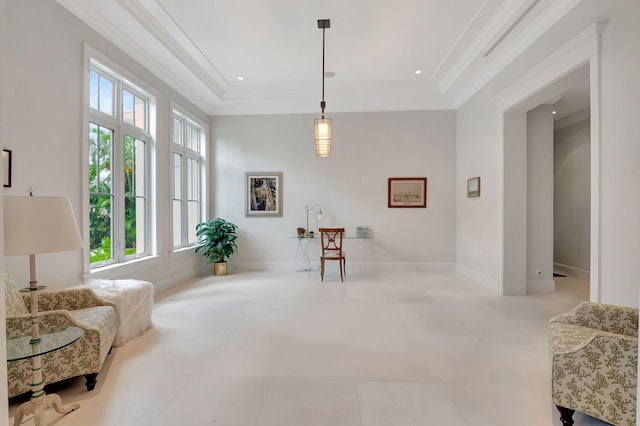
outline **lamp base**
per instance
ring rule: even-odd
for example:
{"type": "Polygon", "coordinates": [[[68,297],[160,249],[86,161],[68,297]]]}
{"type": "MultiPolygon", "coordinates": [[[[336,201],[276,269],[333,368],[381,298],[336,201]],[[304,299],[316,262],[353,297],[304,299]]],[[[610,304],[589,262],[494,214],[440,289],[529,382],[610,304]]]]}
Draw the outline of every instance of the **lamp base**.
{"type": "Polygon", "coordinates": [[[43,417],[45,409],[53,408],[57,412],[61,414],[67,414],[78,409],[81,405],[77,402],[63,407],[60,396],[56,394],[49,394],[45,395],[43,391],[38,397],[34,397],[29,401],[21,405],[16,411],[14,418],[14,426],[19,426],[24,416],[30,414],[34,414],[35,420],[37,425],[43,425],[43,417]]]}

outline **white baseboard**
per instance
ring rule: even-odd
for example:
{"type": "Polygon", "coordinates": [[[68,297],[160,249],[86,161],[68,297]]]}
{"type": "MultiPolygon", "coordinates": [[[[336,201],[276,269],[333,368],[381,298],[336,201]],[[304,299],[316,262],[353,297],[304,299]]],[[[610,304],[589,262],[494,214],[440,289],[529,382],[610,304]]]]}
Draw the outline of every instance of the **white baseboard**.
{"type": "MultiPolygon", "coordinates": [[[[431,263],[425,262],[351,262],[347,259],[347,272],[356,275],[369,275],[378,272],[455,272],[455,264],[447,262],[435,262],[431,263]]],[[[270,271],[289,272],[298,270],[306,266],[299,262],[248,261],[233,262],[233,266],[235,270],[256,271],[270,271]]],[[[315,271],[320,269],[318,260],[310,263],[310,268],[315,271]]]]}
{"type": "Polygon", "coordinates": [[[527,280],[527,294],[551,293],[555,292],[555,280],[544,279],[542,280],[527,280]]]}
{"type": "Polygon", "coordinates": [[[472,280],[480,284],[484,287],[501,295],[502,288],[499,288],[499,284],[497,279],[486,275],[460,264],[456,264],[455,271],[472,280]]]}
{"type": "Polygon", "coordinates": [[[561,273],[565,275],[569,276],[588,281],[590,280],[590,272],[591,271],[558,263],[554,263],[554,272],[561,273]]]}

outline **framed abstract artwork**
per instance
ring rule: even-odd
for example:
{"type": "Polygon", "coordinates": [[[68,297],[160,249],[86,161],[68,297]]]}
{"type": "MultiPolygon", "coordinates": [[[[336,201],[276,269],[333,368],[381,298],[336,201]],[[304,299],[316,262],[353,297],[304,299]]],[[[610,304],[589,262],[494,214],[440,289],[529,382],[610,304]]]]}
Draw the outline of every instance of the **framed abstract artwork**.
{"type": "Polygon", "coordinates": [[[245,216],[268,217],[277,217],[282,216],[282,190],[283,172],[247,172],[245,175],[245,216]]]}
{"type": "Polygon", "coordinates": [[[388,178],[388,208],[426,208],[427,190],[427,178],[388,178]]]}

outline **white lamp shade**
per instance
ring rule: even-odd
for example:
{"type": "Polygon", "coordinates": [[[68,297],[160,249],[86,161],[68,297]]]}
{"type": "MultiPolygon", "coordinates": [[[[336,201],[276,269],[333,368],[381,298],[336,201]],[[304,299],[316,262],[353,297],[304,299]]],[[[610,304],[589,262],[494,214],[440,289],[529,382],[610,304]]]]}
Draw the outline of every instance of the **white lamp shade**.
{"type": "Polygon", "coordinates": [[[329,157],[331,152],[331,144],[332,140],[331,135],[332,130],[331,125],[331,119],[314,119],[315,141],[316,155],[319,157],[329,157]]]}
{"type": "Polygon", "coordinates": [[[5,255],[26,255],[66,251],[81,248],[83,244],[69,198],[65,197],[4,196],[4,245],[5,255]]]}

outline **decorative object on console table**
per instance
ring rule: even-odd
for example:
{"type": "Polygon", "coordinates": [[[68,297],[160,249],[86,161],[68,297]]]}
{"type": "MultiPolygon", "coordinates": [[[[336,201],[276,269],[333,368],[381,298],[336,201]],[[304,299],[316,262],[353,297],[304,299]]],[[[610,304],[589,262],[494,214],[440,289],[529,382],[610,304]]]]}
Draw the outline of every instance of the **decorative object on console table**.
{"type": "Polygon", "coordinates": [[[27,290],[31,295],[31,309],[32,337],[30,343],[33,351],[32,364],[32,394],[30,400],[19,407],[15,415],[15,425],[19,425],[24,414],[34,413],[36,425],[42,425],[44,409],[53,407],[58,413],[65,414],[79,408],[78,403],[68,406],[62,406],[60,397],[55,394],[46,395],[42,373],[41,342],[39,323],[37,292],[45,287],[37,285],[36,272],[36,254],[59,252],[82,248],[83,244],[73,212],[69,198],[65,197],[33,197],[33,190],[29,187],[29,196],[4,196],[4,244],[5,256],[29,255],[30,277],[30,285],[27,290]]]}
{"type": "Polygon", "coordinates": [[[238,226],[221,218],[216,218],[208,222],[199,223],[196,227],[196,235],[199,239],[199,244],[196,248],[196,253],[201,252],[207,258],[209,263],[213,263],[213,272],[215,276],[221,276],[229,274],[226,259],[233,255],[237,249],[236,241],[237,237],[236,231],[238,226]]]}
{"type": "Polygon", "coordinates": [[[245,192],[245,216],[276,217],[282,216],[282,192],[283,172],[245,172],[245,192]]]}
{"type": "Polygon", "coordinates": [[[366,226],[356,226],[356,237],[359,238],[365,239],[369,238],[369,228],[366,226]]]}
{"type": "Polygon", "coordinates": [[[467,196],[468,198],[475,197],[479,197],[480,195],[480,177],[475,177],[467,180],[467,196]]]}
{"type": "Polygon", "coordinates": [[[427,191],[427,178],[388,178],[388,208],[426,208],[427,191]]]}
{"type": "Polygon", "coordinates": [[[313,231],[309,231],[309,211],[311,211],[316,207],[318,207],[319,212],[317,216],[317,220],[320,221],[323,217],[323,213],[322,209],[320,205],[316,203],[316,204],[313,205],[309,207],[310,206],[305,206],[306,214],[306,221],[305,236],[312,237],[313,237],[313,231]]]}

